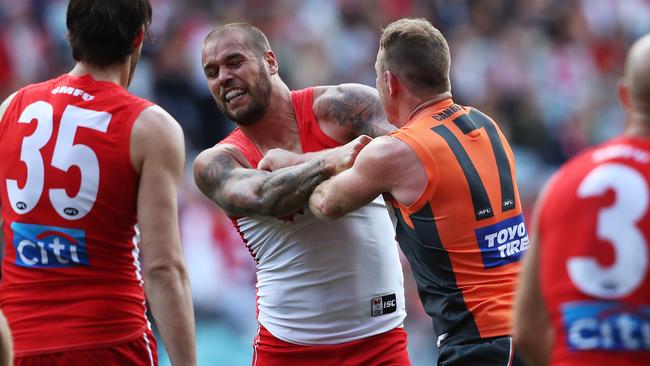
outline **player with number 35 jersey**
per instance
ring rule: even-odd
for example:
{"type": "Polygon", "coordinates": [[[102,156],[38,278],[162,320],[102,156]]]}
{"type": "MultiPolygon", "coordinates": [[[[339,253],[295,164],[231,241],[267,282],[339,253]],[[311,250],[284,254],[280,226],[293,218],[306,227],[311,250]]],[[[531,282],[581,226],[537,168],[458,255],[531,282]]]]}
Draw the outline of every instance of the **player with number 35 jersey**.
{"type": "Polygon", "coordinates": [[[156,342],[146,317],[145,290],[174,365],[192,365],[194,361],[192,306],[177,226],[176,189],[183,167],[182,131],[176,122],[158,106],[127,91],[151,15],[151,7],[147,0],[96,1],[92,2],[72,0],[68,4],[67,22],[76,65],[68,74],[20,89],[3,103],[0,125],[0,198],[5,244],[0,291],[0,305],[8,320],[15,346],[16,365],[157,365],[156,342]],[[96,39],[105,41],[98,47],[116,48],[115,52],[99,53],[96,39]],[[105,33],[117,38],[109,41],[100,36],[105,33]],[[142,225],[142,242],[136,224],[142,225]]]}
{"type": "Polygon", "coordinates": [[[81,346],[80,342],[96,344],[130,338],[146,329],[144,294],[137,275],[136,216],[137,175],[131,165],[129,150],[131,128],[137,116],[152,103],[131,95],[115,83],[94,81],[90,76],[76,77],[65,75],[56,79],[27,87],[16,94],[8,108],[0,125],[3,157],[0,161],[0,175],[4,178],[0,187],[6,247],[3,263],[1,295],[2,307],[10,320],[16,349],[39,351],[81,346]],[[59,327],[73,330],[61,334],[59,327]],[[104,312],[111,312],[114,316],[104,317],[104,312]]]}

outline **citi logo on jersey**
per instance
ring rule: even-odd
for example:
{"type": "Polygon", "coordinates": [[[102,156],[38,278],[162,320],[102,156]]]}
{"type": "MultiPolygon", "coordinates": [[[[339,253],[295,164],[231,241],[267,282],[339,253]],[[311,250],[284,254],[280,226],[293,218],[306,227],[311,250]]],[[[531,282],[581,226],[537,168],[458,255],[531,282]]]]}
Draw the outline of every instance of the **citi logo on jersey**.
{"type": "Polygon", "coordinates": [[[628,305],[617,302],[593,301],[579,301],[563,304],[561,308],[563,322],[566,334],[566,341],[570,349],[574,351],[598,350],[619,351],[650,351],[650,306],[636,306],[628,305]]]}
{"type": "Polygon", "coordinates": [[[523,252],[527,250],[529,245],[529,240],[525,226],[523,214],[504,220],[492,225],[474,230],[478,245],[480,249],[485,269],[492,268],[519,261],[523,252]]]}
{"type": "Polygon", "coordinates": [[[22,267],[35,268],[55,268],[70,267],[80,265],[88,265],[85,237],[85,231],[83,230],[14,222],[10,225],[13,232],[13,243],[16,253],[16,257],[15,264],[22,267]]]}

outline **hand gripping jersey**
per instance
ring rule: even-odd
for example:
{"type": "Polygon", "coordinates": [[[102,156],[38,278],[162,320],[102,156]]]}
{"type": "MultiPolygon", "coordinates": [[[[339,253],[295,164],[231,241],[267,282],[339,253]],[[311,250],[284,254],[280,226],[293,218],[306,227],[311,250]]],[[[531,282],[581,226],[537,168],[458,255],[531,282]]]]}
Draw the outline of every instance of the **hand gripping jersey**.
{"type": "Polygon", "coordinates": [[[0,304],[11,328],[17,356],[108,345],[142,336],[148,325],[145,315],[144,295],[139,270],[135,225],[138,176],[132,166],[130,155],[131,128],[140,111],[153,104],[130,94],[117,84],[94,80],[89,76],[75,77],[64,75],[55,79],[26,87],[15,95],[0,124],[0,195],[4,225],[5,248],[0,289],[0,304]]]}
{"type": "Polygon", "coordinates": [[[554,332],[554,342],[551,355],[552,365],[650,365],[650,140],[627,137],[621,137],[589,150],[570,161],[555,175],[539,210],[540,260],[540,283],[554,332]]]}
{"type": "MultiPolygon", "coordinates": [[[[384,202],[379,198],[372,203],[337,220],[317,220],[307,207],[288,217],[281,218],[258,216],[232,218],[246,245],[257,263],[258,322],[278,339],[301,345],[342,343],[386,332],[401,325],[406,315],[403,288],[403,279],[394,230],[384,202]]],[[[340,145],[323,133],[312,110],[313,88],[291,92],[303,150],[310,153],[340,145]]],[[[237,129],[220,143],[235,145],[245,156],[254,168],[262,158],[261,151],[237,129]]]]}
{"type": "Polygon", "coordinates": [[[479,111],[458,105],[448,99],[422,110],[406,126],[390,135],[408,144],[417,155],[426,171],[428,182],[424,192],[411,206],[405,207],[392,200],[396,209],[398,242],[411,264],[425,311],[433,318],[439,346],[443,341],[452,344],[468,340],[509,335],[511,310],[521,255],[528,249],[528,239],[515,179],[515,164],[509,145],[494,122],[479,111]]]}

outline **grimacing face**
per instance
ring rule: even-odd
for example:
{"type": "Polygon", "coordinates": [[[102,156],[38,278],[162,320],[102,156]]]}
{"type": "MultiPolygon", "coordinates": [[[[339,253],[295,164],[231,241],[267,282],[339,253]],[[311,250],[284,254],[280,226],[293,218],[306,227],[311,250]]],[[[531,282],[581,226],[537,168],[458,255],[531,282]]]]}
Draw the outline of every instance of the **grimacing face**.
{"type": "Polygon", "coordinates": [[[272,88],[271,83],[271,77],[263,59],[258,58],[252,48],[248,44],[245,36],[235,31],[230,31],[208,40],[203,46],[202,55],[202,62],[209,89],[219,109],[223,113],[231,120],[240,125],[252,125],[264,116],[269,105],[272,88]]]}

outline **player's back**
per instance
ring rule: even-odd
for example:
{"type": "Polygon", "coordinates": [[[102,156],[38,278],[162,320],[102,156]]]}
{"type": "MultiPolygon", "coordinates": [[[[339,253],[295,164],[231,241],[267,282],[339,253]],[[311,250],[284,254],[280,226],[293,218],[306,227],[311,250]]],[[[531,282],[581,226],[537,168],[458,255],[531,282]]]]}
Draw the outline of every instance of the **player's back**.
{"type": "Polygon", "coordinates": [[[55,79],[29,86],[16,93],[0,123],[0,195],[6,243],[0,290],[0,303],[12,330],[17,355],[82,348],[128,340],[140,336],[148,325],[145,315],[144,297],[139,270],[136,231],[136,209],[138,176],[131,162],[130,151],[131,129],[141,111],[152,104],[130,94],[118,84],[95,80],[89,75],[78,77],[64,75],[55,79]]]}
{"type": "Polygon", "coordinates": [[[477,110],[455,104],[450,98],[423,110],[409,124],[392,134],[409,145],[418,156],[427,174],[428,182],[423,194],[409,208],[394,202],[398,221],[397,232],[400,245],[411,264],[425,309],[433,319],[439,343],[453,344],[465,341],[508,335],[516,279],[520,266],[519,259],[529,244],[515,180],[514,158],[507,142],[494,122],[477,110]]]}
{"type": "Polygon", "coordinates": [[[555,365],[650,365],[650,273],[648,269],[650,230],[650,140],[626,137],[621,137],[585,152],[570,162],[557,173],[550,185],[540,211],[539,221],[540,249],[540,284],[554,330],[554,343],[550,362],[555,365]]]}

